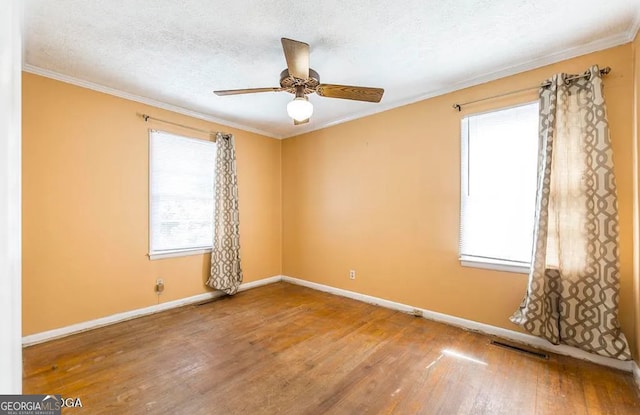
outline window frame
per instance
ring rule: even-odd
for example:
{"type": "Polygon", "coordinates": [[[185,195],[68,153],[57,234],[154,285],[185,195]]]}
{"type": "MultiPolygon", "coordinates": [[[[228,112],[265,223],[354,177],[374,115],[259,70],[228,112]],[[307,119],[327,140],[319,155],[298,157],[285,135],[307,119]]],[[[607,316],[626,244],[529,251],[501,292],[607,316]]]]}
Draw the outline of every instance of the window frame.
{"type": "MultiPolygon", "coordinates": [[[[213,248],[213,239],[210,247],[204,247],[182,248],[169,250],[155,251],[152,250],[152,174],[153,165],[152,150],[152,133],[166,134],[190,140],[208,141],[214,145],[216,141],[207,140],[200,138],[185,135],[163,130],[155,129],[148,129],[148,183],[147,187],[148,191],[148,207],[147,211],[148,219],[148,230],[147,234],[148,238],[148,248],[147,257],[151,260],[206,254],[212,252],[213,248]]],[[[211,217],[213,221],[213,211],[211,217]]]]}
{"type": "Polygon", "coordinates": [[[458,238],[459,245],[458,256],[461,266],[523,274],[529,274],[531,270],[533,259],[529,262],[523,262],[519,261],[468,255],[463,255],[461,251],[462,245],[463,211],[463,205],[465,198],[465,193],[468,193],[469,157],[469,118],[475,116],[509,110],[535,104],[539,104],[538,100],[534,100],[509,106],[497,108],[465,115],[460,121],[461,155],[460,163],[461,167],[460,188],[460,226],[458,238]]]}

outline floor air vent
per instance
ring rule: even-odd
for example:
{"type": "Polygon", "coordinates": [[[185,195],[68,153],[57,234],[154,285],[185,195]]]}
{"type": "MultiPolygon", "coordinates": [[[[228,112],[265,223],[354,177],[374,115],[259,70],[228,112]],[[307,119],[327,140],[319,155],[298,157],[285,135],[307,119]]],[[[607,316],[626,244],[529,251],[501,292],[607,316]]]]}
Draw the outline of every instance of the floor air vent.
{"type": "Polygon", "coordinates": [[[526,347],[506,343],[499,341],[495,340],[491,340],[490,344],[510,350],[515,351],[526,354],[532,356],[544,359],[548,359],[548,355],[544,353],[529,349],[525,348],[526,347]]]}

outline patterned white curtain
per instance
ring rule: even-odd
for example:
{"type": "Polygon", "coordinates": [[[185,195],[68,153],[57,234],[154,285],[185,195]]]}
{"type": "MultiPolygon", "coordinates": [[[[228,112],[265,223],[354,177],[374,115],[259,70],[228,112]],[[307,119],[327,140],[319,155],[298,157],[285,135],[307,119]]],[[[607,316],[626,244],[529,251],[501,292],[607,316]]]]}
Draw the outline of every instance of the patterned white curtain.
{"type": "Polygon", "coordinates": [[[212,288],[223,291],[231,295],[236,293],[243,279],[240,258],[239,225],[238,192],[235,149],[233,136],[218,133],[216,137],[216,145],[217,149],[215,179],[215,206],[213,223],[214,227],[213,235],[214,239],[211,261],[210,276],[206,284],[212,288]]]}
{"type": "Polygon", "coordinates": [[[520,307],[510,319],[521,326],[531,333],[555,344],[566,344],[600,355],[625,360],[631,360],[630,350],[618,323],[619,276],[617,195],[602,79],[598,67],[593,65],[581,78],[570,80],[567,74],[555,74],[550,81],[552,86],[540,88],[540,129],[538,184],[532,269],[529,276],[527,293],[520,307]]]}

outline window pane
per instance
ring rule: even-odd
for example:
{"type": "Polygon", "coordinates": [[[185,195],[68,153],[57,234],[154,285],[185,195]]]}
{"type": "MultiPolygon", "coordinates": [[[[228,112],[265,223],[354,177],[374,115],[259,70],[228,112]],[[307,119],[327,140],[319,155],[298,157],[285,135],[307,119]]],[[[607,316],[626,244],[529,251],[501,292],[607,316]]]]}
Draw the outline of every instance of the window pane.
{"type": "Polygon", "coordinates": [[[460,248],[462,256],[474,256],[529,263],[531,259],[537,175],[538,120],[538,103],[467,117],[463,121],[463,158],[461,234],[460,248]]]}
{"type": "Polygon", "coordinates": [[[163,132],[150,131],[150,251],[155,252],[173,250],[211,247],[213,239],[214,179],[216,152],[215,143],[207,141],[182,137],[163,132]]]}

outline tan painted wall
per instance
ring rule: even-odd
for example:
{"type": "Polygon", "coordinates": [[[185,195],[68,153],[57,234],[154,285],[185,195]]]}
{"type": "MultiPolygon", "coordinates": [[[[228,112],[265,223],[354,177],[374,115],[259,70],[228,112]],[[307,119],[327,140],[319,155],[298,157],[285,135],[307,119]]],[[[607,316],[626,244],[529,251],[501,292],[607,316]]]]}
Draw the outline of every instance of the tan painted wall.
{"type": "Polygon", "coordinates": [[[634,106],[635,110],[634,125],[635,151],[635,167],[634,176],[635,180],[634,209],[634,290],[635,316],[635,329],[636,343],[635,358],[637,362],[640,357],[640,34],[636,34],[636,37],[633,43],[634,69],[634,106]]]}
{"type": "Polygon", "coordinates": [[[281,274],[281,141],[191,118],[160,109],[30,74],[23,73],[23,334],[26,335],[155,304],[159,301],[153,289],[156,278],[164,277],[166,288],[159,300],[163,302],[204,293],[210,254],[150,261],[146,256],[148,248],[148,127],[190,135],[194,133],[163,124],[148,124],[135,116],[138,112],[197,127],[232,132],[236,138],[241,217],[242,256],[245,282],[281,274]]]}
{"type": "Polygon", "coordinates": [[[164,302],[204,292],[209,256],[205,255],[152,261],[147,260],[147,169],[147,127],[192,134],[163,124],[145,124],[134,115],[139,111],[189,125],[232,132],[236,135],[240,189],[242,249],[246,282],[282,273],[506,328],[518,329],[507,320],[522,298],[527,280],[525,275],[460,267],[457,259],[459,200],[459,121],[462,115],[537,99],[534,91],[471,106],[457,114],[450,105],[532,85],[556,72],[580,72],[593,63],[614,68],[605,83],[614,148],[619,194],[621,230],[621,323],[640,357],[640,300],[634,292],[633,233],[634,168],[634,106],[639,111],[640,68],[637,39],[632,43],[417,103],[280,142],[266,137],[217,125],[26,73],[23,79],[23,331],[26,335],[158,303],[153,287],[156,278],[165,278],[166,290],[159,300],[164,302]],[[348,280],[348,269],[357,269],[356,281],[348,280]]]}
{"type": "Polygon", "coordinates": [[[620,319],[624,330],[634,344],[632,209],[633,204],[632,155],[633,80],[631,43],[445,95],[290,139],[283,142],[283,273],[287,275],[367,294],[509,329],[518,329],[507,319],[519,304],[525,292],[527,275],[461,267],[458,261],[460,156],[460,120],[463,115],[537,99],[534,91],[468,106],[460,114],[450,107],[454,104],[535,85],[556,72],[579,73],[595,63],[614,68],[605,81],[619,193],[621,240],[620,253],[622,270],[620,319]],[[356,269],[357,277],[353,281],[348,278],[348,269],[356,269]]]}

